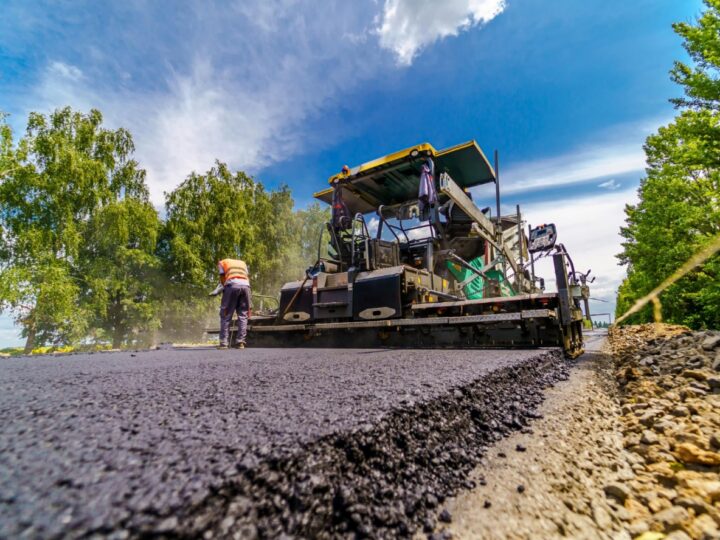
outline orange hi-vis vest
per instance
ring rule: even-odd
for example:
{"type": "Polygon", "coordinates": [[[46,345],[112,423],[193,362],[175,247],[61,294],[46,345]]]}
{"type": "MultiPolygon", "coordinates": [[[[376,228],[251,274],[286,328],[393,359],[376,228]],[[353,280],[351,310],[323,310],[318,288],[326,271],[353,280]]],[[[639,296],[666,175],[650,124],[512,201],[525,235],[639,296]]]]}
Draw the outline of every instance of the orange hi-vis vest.
{"type": "Polygon", "coordinates": [[[241,278],[249,281],[249,277],[248,268],[245,262],[241,260],[229,259],[224,259],[220,261],[220,266],[223,270],[221,277],[221,281],[223,284],[230,279],[241,278]]]}

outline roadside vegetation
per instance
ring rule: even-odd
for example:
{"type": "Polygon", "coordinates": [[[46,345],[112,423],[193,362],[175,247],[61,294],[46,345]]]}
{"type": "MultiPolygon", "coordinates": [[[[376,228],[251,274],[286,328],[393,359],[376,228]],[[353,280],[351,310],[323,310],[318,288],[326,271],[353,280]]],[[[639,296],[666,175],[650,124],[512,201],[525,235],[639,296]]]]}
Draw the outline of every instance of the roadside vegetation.
{"type": "Polygon", "coordinates": [[[99,110],[84,113],[65,108],[46,115],[31,112],[24,137],[16,138],[4,117],[0,117],[0,312],[11,314],[22,329],[26,342],[22,352],[47,352],[148,345],[165,340],[199,340],[207,324],[213,322],[219,302],[206,295],[217,283],[216,264],[223,257],[242,257],[251,268],[254,292],[274,294],[281,282],[302,277],[303,269],[314,261],[318,234],[329,215],[317,203],[296,211],[289,188],[270,189],[243,172],[233,172],[220,161],[203,174],[192,172],[174,191],[166,194],[164,210],[154,207],[149,198],[145,171],[133,157],[134,147],[132,136],[127,130],[104,128],[99,110]]]}
{"type": "MultiPolygon", "coordinates": [[[[705,0],[706,10],[694,24],[676,23],[673,30],[684,39],[684,46],[693,61],[691,65],[676,61],[670,77],[683,88],[684,97],[670,100],[680,112],[670,124],[661,128],[646,140],[647,176],[641,182],[638,205],[626,207],[626,226],[622,228],[623,250],[618,257],[628,269],[628,276],[619,289],[616,314],[621,316],[638,300],[668,277],[695,253],[711,242],[720,234],[720,77],[720,0],[705,0]]],[[[720,255],[716,255],[662,293],[662,316],[665,321],[685,325],[695,329],[720,328],[720,255]]],[[[627,320],[634,323],[653,321],[653,306],[649,306],[627,320]]]]}

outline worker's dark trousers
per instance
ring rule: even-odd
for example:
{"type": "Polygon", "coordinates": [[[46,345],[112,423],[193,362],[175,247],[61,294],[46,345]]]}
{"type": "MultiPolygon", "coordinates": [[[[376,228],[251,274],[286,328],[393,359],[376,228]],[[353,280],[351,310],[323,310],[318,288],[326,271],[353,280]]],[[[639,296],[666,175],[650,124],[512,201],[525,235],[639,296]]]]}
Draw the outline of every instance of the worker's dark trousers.
{"type": "Polygon", "coordinates": [[[228,345],[229,329],[234,312],[238,313],[238,332],[236,338],[237,342],[246,342],[248,314],[251,300],[251,292],[249,286],[241,284],[236,281],[230,281],[225,284],[223,292],[220,313],[220,345],[228,345]]]}

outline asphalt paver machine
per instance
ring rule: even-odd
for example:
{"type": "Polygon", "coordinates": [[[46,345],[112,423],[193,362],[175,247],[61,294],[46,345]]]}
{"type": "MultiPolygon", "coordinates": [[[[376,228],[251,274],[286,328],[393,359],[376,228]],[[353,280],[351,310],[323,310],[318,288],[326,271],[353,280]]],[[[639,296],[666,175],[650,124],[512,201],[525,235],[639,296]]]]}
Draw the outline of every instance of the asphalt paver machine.
{"type": "Polygon", "coordinates": [[[553,223],[526,229],[518,206],[512,215],[501,215],[497,154],[493,168],[475,140],[439,151],[425,142],[331,176],[329,188],[314,194],[317,199],[332,205],[333,217],[319,243],[318,259],[301,280],[287,283],[280,290],[279,309],[250,317],[249,341],[253,346],[312,347],[488,348],[562,347],[571,358],[583,353],[583,302],[586,309],[589,292],[584,275],[577,273],[564,245],[557,243],[557,231],[553,223]],[[535,263],[539,257],[552,257],[557,292],[545,292],[544,280],[534,274],[535,263]],[[474,203],[470,189],[487,184],[495,184],[495,208],[481,208],[474,203]],[[328,238],[327,254],[321,257],[323,238],[328,238]]]}

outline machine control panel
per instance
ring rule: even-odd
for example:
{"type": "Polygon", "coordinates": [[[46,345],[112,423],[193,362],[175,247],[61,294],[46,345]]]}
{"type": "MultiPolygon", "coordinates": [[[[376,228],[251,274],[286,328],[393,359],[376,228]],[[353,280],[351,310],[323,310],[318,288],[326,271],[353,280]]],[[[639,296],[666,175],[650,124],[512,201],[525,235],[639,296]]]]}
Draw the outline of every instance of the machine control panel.
{"type": "Polygon", "coordinates": [[[554,224],[545,224],[532,229],[531,228],[528,249],[532,253],[547,251],[553,248],[557,239],[557,231],[554,224]]]}

